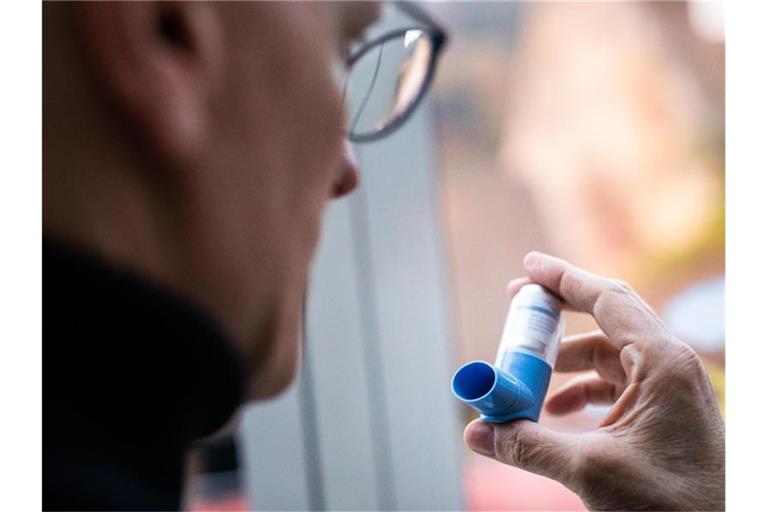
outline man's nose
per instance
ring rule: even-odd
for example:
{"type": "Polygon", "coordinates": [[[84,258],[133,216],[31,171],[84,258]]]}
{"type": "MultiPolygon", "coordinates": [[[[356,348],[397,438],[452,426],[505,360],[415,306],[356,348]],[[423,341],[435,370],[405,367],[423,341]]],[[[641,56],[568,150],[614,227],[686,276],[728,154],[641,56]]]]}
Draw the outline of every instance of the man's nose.
{"type": "Polygon", "coordinates": [[[355,189],[359,182],[359,169],[353,152],[351,143],[345,139],[344,144],[343,156],[341,164],[332,192],[332,197],[337,198],[341,197],[349,193],[355,189]]]}

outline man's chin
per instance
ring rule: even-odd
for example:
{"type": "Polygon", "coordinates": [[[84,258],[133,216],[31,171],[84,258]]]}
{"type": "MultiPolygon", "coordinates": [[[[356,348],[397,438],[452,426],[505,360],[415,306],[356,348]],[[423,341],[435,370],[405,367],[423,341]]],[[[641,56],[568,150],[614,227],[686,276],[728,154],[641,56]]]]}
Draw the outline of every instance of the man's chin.
{"type": "Polygon", "coordinates": [[[297,369],[294,364],[294,367],[278,374],[268,380],[266,379],[256,379],[252,382],[248,399],[252,401],[268,400],[276,397],[288,389],[296,379],[297,369]]]}
{"type": "Polygon", "coordinates": [[[262,335],[262,343],[268,348],[254,359],[249,372],[248,401],[266,400],[274,398],[289,388],[296,380],[302,360],[302,347],[306,302],[307,276],[300,289],[304,292],[293,296],[283,302],[284,308],[279,308],[276,315],[278,319],[270,330],[262,335]]]}
{"type": "Polygon", "coordinates": [[[274,398],[289,388],[295,381],[301,364],[302,356],[301,344],[298,339],[289,341],[295,345],[295,350],[287,350],[265,364],[253,370],[250,381],[249,388],[248,400],[266,400],[274,398]]]}

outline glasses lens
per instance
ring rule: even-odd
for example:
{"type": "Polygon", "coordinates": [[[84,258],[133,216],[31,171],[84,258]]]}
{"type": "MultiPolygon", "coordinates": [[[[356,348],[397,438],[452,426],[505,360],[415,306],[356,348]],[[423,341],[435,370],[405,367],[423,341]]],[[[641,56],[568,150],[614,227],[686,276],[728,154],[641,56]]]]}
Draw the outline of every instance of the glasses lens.
{"type": "Polygon", "coordinates": [[[404,116],[413,108],[424,85],[432,55],[432,45],[428,34],[421,30],[413,29],[369,49],[362,57],[357,60],[349,71],[345,93],[348,132],[353,137],[371,135],[381,131],[396,120],[404,116]]]}

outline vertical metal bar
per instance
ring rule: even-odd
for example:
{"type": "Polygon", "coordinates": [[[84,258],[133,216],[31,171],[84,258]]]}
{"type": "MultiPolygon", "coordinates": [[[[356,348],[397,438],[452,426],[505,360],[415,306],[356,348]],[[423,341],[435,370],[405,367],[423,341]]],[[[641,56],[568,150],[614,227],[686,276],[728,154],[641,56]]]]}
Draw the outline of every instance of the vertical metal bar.
{"type": "Polygon", "coordinates": [[[389,415],[386,403],[386,386],[382,366],[381,343],[375,303],[374,280],[374,271],[371,254],[367,209],[365,201],[365,195],[362,190],[352,197],[353,211],[352,224],[357,246],[355,262],[357,271],[360,309],[363,324],[366,328],[365,337],[365,357],[366,372],[368,376],[369,402],[376,405],[370,416],[370,427],[373,444],[377,482],[377,498],[380,510],[393,510],[397,509],[393,470],[390,448],[392,444],[389,429],[389,415]]]}
{"type": "Polygon", "coordinates": [[[309,349],[307,319],[307,301],[305,300],[303,311],[302,344],[305,357],[301,370],[302,376],[299,383],[299,401],[302,418],[302,429],[304,444],[305,468],[310,510],[326,510],[322,468],[321,465],[320,442],[317,421],[316,400],[313,388],[314,383],[311,359],[313,355],[309,349]]]}

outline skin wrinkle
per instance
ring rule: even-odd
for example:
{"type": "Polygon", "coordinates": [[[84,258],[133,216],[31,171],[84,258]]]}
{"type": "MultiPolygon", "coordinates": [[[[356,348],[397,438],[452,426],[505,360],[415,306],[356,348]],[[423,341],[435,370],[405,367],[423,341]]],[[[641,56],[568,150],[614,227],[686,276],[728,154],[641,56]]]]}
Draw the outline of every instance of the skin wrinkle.
{"type": "Polygon", "coordinates": [[[528,431],[516,430],[506,434],[495,431],[495,452],[505,459],[513,461],[513,465],[528,467],[530,471],[541,474],[545,474],[545,468],[558,467],[557,475],[564,479],[573,472],[568,466],[572,458],[564,458],[558,455],[559,447],[550,443],[539,434],[528,431]]]}
{"type": "Polygon", "coordinates": [[[614,425],[618,430],[631,424],[635,411],[632,406],[638,402],[640,395],[640,382],[633,382],[626,388],[609,412],[600,424],[601,427],[614,425]]]}

